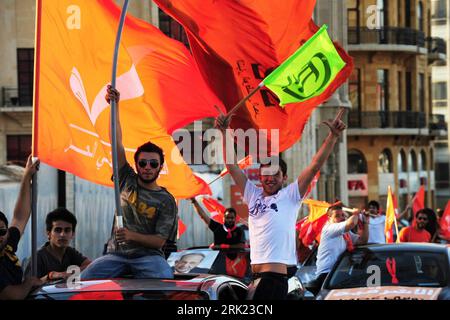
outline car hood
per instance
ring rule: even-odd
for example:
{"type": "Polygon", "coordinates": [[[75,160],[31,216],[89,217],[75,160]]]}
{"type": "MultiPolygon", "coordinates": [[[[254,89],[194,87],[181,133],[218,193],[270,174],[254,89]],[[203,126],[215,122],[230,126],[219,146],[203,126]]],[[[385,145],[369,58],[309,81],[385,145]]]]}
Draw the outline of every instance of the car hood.
{"type": "Polygon", "coordinates": [[[328,291],[324,300],[437,300],[443,288],[425,287],[417,287],[395,286],[384,286],[382,287],[363,287],[347,289],[335,289],[328,291]]]}
{"type": "Polygon", "coordinates": [[[116,279],[83,281],[71,283],[61,282],[53,284],[45,285],[34,291],[31,295],[46,294],[54,294],[74,292],[99,292],[112,291],[157,290],[172,290],[197,291],[208,276],[198,276],[194,278],[187,280],[152,279],[116,279]]]}

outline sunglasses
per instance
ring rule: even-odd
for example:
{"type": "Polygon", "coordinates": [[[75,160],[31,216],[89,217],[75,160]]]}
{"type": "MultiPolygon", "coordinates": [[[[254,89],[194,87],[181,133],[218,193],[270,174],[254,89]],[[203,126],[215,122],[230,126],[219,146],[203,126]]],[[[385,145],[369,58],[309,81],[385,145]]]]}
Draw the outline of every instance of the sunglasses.
{"type": "Polygon", "coordinates": [[[7,233],[8,229],[4,228],[3,228],[1,229],[0,230],[0,236],[5,236],[7,233]]]}
{"type": "Polygon", "coordinates": [[[159,161],[155,159],[142,159],[138,161],[138,164],[140,168],[145,168],[149,163],[150,167],[155,169],[159,167],[159,161]]]}
{"type": "Polygon", "coordinates": [[[428,221],[428,218],[417,218],[417,220],[426,221],[428,221]]]}

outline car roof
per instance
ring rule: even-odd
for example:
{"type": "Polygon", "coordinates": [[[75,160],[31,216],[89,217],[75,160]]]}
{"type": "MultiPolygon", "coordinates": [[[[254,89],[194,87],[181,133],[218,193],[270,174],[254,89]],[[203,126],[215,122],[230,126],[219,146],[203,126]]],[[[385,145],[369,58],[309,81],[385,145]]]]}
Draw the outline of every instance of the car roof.
{"type": "MultiPolygon", "coordinates": [[[[32,295],[47,294],[55,294],[79,292],[134,291],[139,291],[143,290],[148,291],[157,291],[161,290],[168,291],[177,291],[194,292],[199,291],[203,283],[209,280],[220,282],[232,279],[226,276],[221,276],[202,274],[204,275],[197,275],[194,277],[177,277],[174,279],[126,279],[122,278],[114,279],[90,280],[84,280],[74,284],[76,287],[69,287],[65,282],[61,282],[45,285],[33,292],[32,295]]],[[[239,282],[234,279],[233,281],[239,282]]]]}
{"type": "Polygon", "coordinates": [[[403,251],[424,251],[438,253],[447,253],[450,249],[448,245],[441,244],[427,243],[391,243],[389,244],[372,244],[360,246],[357,247],[356,250],[369,250],[375,252],[403,251]]]}

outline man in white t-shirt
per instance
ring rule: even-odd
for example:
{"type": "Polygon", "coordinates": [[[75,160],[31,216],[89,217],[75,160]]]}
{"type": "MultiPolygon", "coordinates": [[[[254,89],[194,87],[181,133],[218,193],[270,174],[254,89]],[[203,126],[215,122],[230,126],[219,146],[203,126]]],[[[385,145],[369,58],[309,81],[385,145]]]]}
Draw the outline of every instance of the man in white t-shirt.
{"type": "Polygon", "coordinates": [[[323,282],[328,274],[331,270],[341,254],[347,250],[352,251],[354,245],[359,245],[366,244],[369,236],[369,223],[370,219],[367,212],[360,217],[360,210],[355,210],[352,215],[346,221],[344,212],[342,209],[342,203],[332,205],[327,211],[328,220],[322,230],[318,249],[316,265],[317,266],[315,283],[309,286],[313,288],[313,293],[317,294],[321,287],[323,282]],[[364,227],[360,237],[350,231],[357,225],[360,218],[362,219],[364,227]]]}
{"type": "Polygon", "coordinates": [[[370,216],[369,229],[369,234],[368,243],[376,243],[380,244],[386,242],[385,233],[385,226],[386,216],[380,212],[379,202],[373,200],[368,203],[368,211],[370,216]]]}
{"type": "MultiPolygon", "coordinates": [[[[249,298],[255,300],[266,299],[286,299],[288,291],[288,267],[297,264],[296,251],[295,225],[302,198],[316,174],[330,155],[337,140],[346,126],[341,120],[344,109],[341,109],[334,120],[325,122],[331,131],[314,157],[311,163],[299,176],[295,181],[285,188],[282,188],[287,179],[287,167],[285,162],[277,157],[272,157],[269,162],[261,161],[265,164],[260,167],[259,177],[262,187],[257,187],[248,180],[237,164],[234,156],[232,160],[225,156],[225,164],[231,176],[244,196],[244,200],[249,208],[249,212],[238,212],[241,216],[249,221],[250,255],[253,280],[249,287],[249,298]]],[[[216,127],[221,130],[224,137],[223,141],[224,155],[227,155],[227,142],[234,140],[226,137],[227,134],[231,134],[231,130],[226,130],[229,125],[230,117],[222,114],[216,119],[216,127]]],[[[235,148],[232,144],[228,148],[235,148]]]]}

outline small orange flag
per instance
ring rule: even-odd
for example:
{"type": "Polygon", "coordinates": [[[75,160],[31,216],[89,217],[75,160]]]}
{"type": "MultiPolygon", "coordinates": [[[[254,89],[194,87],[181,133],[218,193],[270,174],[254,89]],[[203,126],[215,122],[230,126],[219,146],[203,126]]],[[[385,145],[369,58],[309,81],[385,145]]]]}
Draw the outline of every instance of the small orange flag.
{"type": "Polygon", "coordinates": [[[394,242],[393,237],[393,226],[395,222],[396,217],[394,204],[392,191],[390,186],[388,186],[388,194],[386,208],[385,230],[386,243],[392,243],[394,242]]]}

